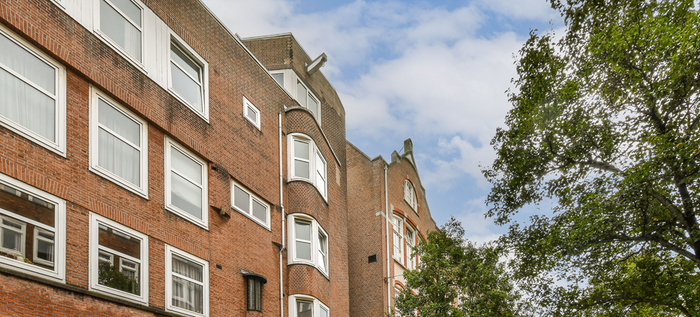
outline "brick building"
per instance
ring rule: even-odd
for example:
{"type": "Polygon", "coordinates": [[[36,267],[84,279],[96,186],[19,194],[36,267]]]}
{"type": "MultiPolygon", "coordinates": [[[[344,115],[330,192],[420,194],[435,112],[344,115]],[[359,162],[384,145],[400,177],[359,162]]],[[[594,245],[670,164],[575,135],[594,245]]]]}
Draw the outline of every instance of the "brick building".
{"type": "Polygon", "coordinates": [[[426,199],[425,190],[421,184],[413,153],[412,140],[404,140],[403,153],[393,152],[389,164],[380,155],[372,159],[352,144],[347,141],[348,187],[348,217],[348,226],[350,293],[350,316],[381,316],[393,310],[394,300],[398,290],[405,289],[404,271],[417,268],[419,258],[410,252],[420,239],[426,239],[427,232],[438,230],[432,217],[426,199]]]}
{"type": "MultiPolygon", "coordinates": [[[[0,277],[0,316],[278,316],[301,317],[360,316],[351,311],[354,249],[349,196],[348,172],[358,151],[346,145],[344,109],[334,89],[319,70],[325,61],[325,54],[311,60],[291,34],[242,39],[228,30],[199,0],[12,0],[0,2],[0,277]]],[[[430,217],[422,194],[417,194],[422,220],[430,217]]],[[[408,174],[418,189],[417,173],[408,174]]],[[[406,215],[406,224],[419,218],[406,215]]],[[[417,223],[416,234],[425,230],[417,223]]]]}

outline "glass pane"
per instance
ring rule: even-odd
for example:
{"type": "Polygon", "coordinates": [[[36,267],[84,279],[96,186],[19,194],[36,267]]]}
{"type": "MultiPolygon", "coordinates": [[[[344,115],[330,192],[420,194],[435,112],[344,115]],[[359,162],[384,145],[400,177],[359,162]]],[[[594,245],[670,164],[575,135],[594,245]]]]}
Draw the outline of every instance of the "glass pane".
{"type": "Polygon", "coordinates": [[[176,66],[171,61],[172,85],[173,89],[175,90],[199,111],[203,111],[201,93],[201,86],[195,81],[190,77],[185,74],[181,69],[176,66]]]}
{"type": "Polygon", "coordinates": [[[172,280],[172,304],[173,306],[199,313],[203,313],[203,285],[198,284],[173,275],[172,280]]]}
{"type": "Polygon", "coordinates": [[[253,199],[253,216],[265,223],[267,223],[267,210],[266,206],[257,201],[258,200],[253,199]]]}
{"type": "Polygon", "coordinates": [[[311,317],[313,316],[312,312],[313,308],[313,302],[297,301],[297,317],[311,317]]]}
{"type": "Polygon", "coordinates": [[[234,205],[240,209],[248,213],[250,213],[249,207],[250,195],[241,189],[237,186],[234,185],[234,205]]]}
{"type": "Polygon", "coordinates": [[[133,294],[138,295],[140,294],[140,281],[137,275],[132,273],[126,273],[116,265],[119,261],[115,261],[119,256],[110,252],[100,250],[101,255],[98,258],[98,283],[105,286],[133,294]]]}
{"type": "Polygon", "coordinates": [[[104,0],[100,1],[100,30],[118,45],[124,49],[128,54],[135,58],[140,62],[141,60],[141,32],[135,26],[130,23],[120,14],[115,10],[104,0]]]}
{"type": "Polygon", "coordinates": [[[297,82],[297,100],[302,107],[307,107],[307,89],[299,82],[297,82]]]}
{"type": "Polygon", "coordinates": [[[100,127],[98,130],[98,165],[115,174],[133,184],[140,186],[140,152],[135,148],[107,132],[100,127]]]}
{"type": "Polygon", "coordinates": [[[311,240],[311,236],[310,232],[311,228],[311,224],[309,223],[297,221],[295,223],[295,227],[296,239],[299,239],[309,241],[311,240]]]}
{"type": "Polygon", "coordinates": [[[18,253],[22,253],[22,249],[21,245],[22,239],[22,234],[6,228],[2,228],[3,233],[2,236],[2,247],[9,250],[15,251],[18,253]]]}
{"type": "Polygon", "coordinates": [[[110,0],[110,2],[116,6],[119,10],[126,14],[129,19],[137,25],[141,27],[141,9],[137,6],[130,0],[110,0]]]}
{"type": "Polygon", "coordinates": [[[311,244],[307,242],[296,241],[296,257],[302,259],[311,260],[311,244]]]}
{"type": "Polygon", "coordinates": [[[176,174],[171,172],[171,201],[173,205],[192,215],[197,218],[202,219],[202,189],[176,174]]]}
{"type": "Polygon", "coordinates": [[[284,87],[284,74],[282,73],[275,73],[277,74],[272,74],[273,79],[281,86],[284,87]]]}
{"type": "MultiPolygon", "coordinates": [[[[56,95],[56,69],[12,41],[3,34],[0,33],[0,47],[3,47],[0,51],[0,64],[4,65],[50,93],[56,95]]],[[[2,89],[3,94],[11,90],[2,89]]]]}
{"type": "Polygon", "coordinates": [[[180,174],[185,176],[198,185],[202,185],[202,165],[185,155],[175,148],[171,146],[171,167],[180,174]]]}
{"type": "MultiPolygon", "coordinates": [[[[6,185],[0,185],[0,187],[4,187],[4,190],[0,191],[0,208],[18,215],[28,218],[46,225],[52,227],[54,226],[55,216],[55,206],[52,204],[36,198],[6,185]]],[[[11,221],[17,223],[22,223],[19,221],[11,221]]]]}
{"type": "Polygon", "coordinates": [[[320,317],[328,317],[328,310],[322,307],[320,309],[320,317]]]}
{"type": "Polygon", "coordinates": [[[171,59],[186,72],[197,82],[201,83],[201,78],[200,74],[201,68],[198,64],[194,63],[190,57],[189,57],[178,47],[175,44],[171,43],[171,59]]]}
{"type": "Polygon", "coordinates": [[[112,106],[101,99],[98,102],[99,123],[103,125],[125,139],[137,146],[140,147],[140,134],[141,128],[140,124],[125,115],[121,112],[117,110],[112,106]]]}
{"type": "MultiPolygon", "coordinates": [[[[39,259],[53,263],[54,257],[54,245],[53,234],[49,239],[43,237],[37,240],[37,256],[39,259]]],[[[44,236],[41,234],[40,232],[40,236],[44,236]]]]}
{"type": "Polygon", "coordinates": [[[203,283],[203,267],[202,265],[186,259],[176,255],[172,255],[172,272],[203,283]]]}
{"type": "Polygon", "coordinates": [[[0,114],[10,120],[30,130],[51,141],[56,142],[55,134],[56,116],[56,100],[48,96],[26,83],[0,68],[0,114]]]}
{"type": "Polygon", "coordinates": [[[100,224],[98,234],[98,244],[102,247],[125,254],[134,258],[140,259],[141,245],[141,240],[128,234],[116,229],[102,225],[100,224]]]}
{"type": "Polygon", "coordinates": [[[318,120],[318,113],[319,115],[318,108],[318,103],[313,97],[309,95],[308,102],[309,100],[308,109],[313,113],[314,117],[316,117],[318,120]]]}
{"type": "Polygon", "coordinates": [[[294,140],[294,155],[296,158],[300,158],[304,159],[309,160],[309,143],[304,141],[294,140]]]}
{"type": "Polygon", "coordinates": [[[247,115],[253,122],[257,122],[257,112],[253,109],[251,107],[247,107],[247,115]]]}
{"type": "Polygon", "coordinates": [[[294,161],[295,167],[295,171],[294,176],[308,179],[310,178],[309,173],[309,162],[299,161],[300,160],[296,160],[294,161]]]}

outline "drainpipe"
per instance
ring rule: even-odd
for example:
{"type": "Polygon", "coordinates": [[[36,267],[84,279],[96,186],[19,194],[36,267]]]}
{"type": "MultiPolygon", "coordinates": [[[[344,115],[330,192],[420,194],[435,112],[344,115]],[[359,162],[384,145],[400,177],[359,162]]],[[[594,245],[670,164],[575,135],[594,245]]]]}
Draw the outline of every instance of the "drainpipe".
{"type": "Polygon", "coordinates": [[[390,269],[391,264],[390,247],[390,230],[389,221],[390,215],[389,211],[388,188],[388,178],[387,180],[388,168],[386,164],[384,166],[384,187],[385,195],[386,231],[387,253],[386,251],[387,267],[387,312],[391,314],[391,289],[393,278],[390,269]]]}
{"type": "Polygon", "coordinates": [[[279,252],[279,270],[280,304],[280,317],[284,317],[284,308],[283,277],[283,252],[285,249],[285,231],[286,227],[285,222],[285,210],[283,200],[283,169],[282,138],[282,125],[281,112],[278,115],[279,145],[279,185],[280,191],[279,195],[280,199],[281,215],[281,231],[282,245],[279,252]]]}

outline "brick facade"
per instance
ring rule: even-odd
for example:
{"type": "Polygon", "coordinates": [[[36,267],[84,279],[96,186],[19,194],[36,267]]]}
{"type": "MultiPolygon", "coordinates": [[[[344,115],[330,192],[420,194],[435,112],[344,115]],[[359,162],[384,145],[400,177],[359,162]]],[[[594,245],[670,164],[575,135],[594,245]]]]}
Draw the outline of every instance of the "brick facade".
{"type": "MultiPolygon", "coordinates": [[[[313,61],[291,34],[242,40],[228,32],[199,0],[133,0],[143,8],[143,38],[157,40],[151,33],[179,39],[206,62],[208,115],[197,114],[168,88],[154,63],[167,68],[169,64],[160,60],[169,49],[144,41],[143,65],[130,60],[95,30],[98,0],[11,0],[0,2],[0,31],[27,47],[30,53],[43,55],[65,69],[64,94],[58,97],[65,106],[65,129],[64,153],[37,143],[0,117],[0,184],[18,184],[64,203],[65,213],[55,211],[65,232],[48,220],[40,221],[56,228],[55,255],[57,277],[47,277],[32,271],[32,264],[22,264],[21,257],[0,261],[0,316],[188,316],[168,308],[171,299],[166,295],[166,248],[173,247],[208,263],[208,315],[213,316],[290,316],[289,295],[310,295],[327,308],[333,316],[381,316],[381,309],[357,313],[350,307],[361,288],[382,289],[386,272],[381,260],[385,250],[383,221],[373,213],[382,211],[383,175],[376,174],[386,163],[358,158],[359,150],[347,145],[345,130],[345,110],[336,92],[321,72],[308,73],[305,66],[313,61]],[[147,185],[141,194],[91,170],[91,115],[94,91],[146,122],[147,185]],[[90,269],[96,247],[91,240],[91,215],[99,215],[147,237],[147,261],[142,262],[149,283],[140,286],[148,295],[144,303],[95,288],[90,269]],[[168,208],[166,140],[170,140],[205,164],[206,185],[205,223],[194,223],[168,208]],[[327,233],[327,273],[312,265],[288,262],[289,242],[287,217],[295,214],[306,215],[327,233]],[[312,140],[326,164],[325,195],[316,182],[289,179],[288,135],[299,132],[312,140]],[[291,70],[308,88],[321,105],[319,120],[271,77],[267,70],[291,70]],[[269,229],[232,207],[232,180],[269,207],[269,229]],[[247,310],[246,273],[264,277],[261,312],[247,310]],[[260,128],[244,116],[243,97],[259,110],[260,128]],[[354,264],[358,255],[377,254],[378,263],[365,271],[354,264]],[[157,26],[166,33],[152,33],[157,26]]],[[[390,164],[391,194],[398,193],[392,182],[406,176],[418,182],[416,171],[402,161],[390,164]]],[[[26,215],[31,221],[33,213],[9,210],[22,203],[0,194],[1,216],[26,215]]],[[[34,261],[34,224],[26,222],[24,255],[28,262],[34,261]]],[[[423,224],[431,217],[426,205],[417,215],[406,215],[423,231],[433,227],[423,224]]],[[[402,197],[390,197],[397,210],[410,211],[400,203],[402,197]]],[[[128,256],[136,256],[137,252],[116,246],[128,256]]],[[[383,298],[377,294],[366,302],[383,298]]]]}

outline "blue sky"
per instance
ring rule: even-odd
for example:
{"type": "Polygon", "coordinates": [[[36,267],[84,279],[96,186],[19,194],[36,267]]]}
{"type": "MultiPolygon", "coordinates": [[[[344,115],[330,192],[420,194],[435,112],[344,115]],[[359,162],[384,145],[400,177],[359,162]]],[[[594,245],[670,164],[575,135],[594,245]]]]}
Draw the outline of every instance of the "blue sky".
{"type": "MultiPolygon", "coordinates": [[[[545,0],[398,1],[246,0],[203,0],[231,30],[243,37],[292,32],[312,58],[326,52],[329,60],[321,70],[337,90],[346,110],[347,138],[371,157],[382,155],[388,160],[392,151],[402,148],[403,140],[410,137],[413,141],[420,176],[426,191],[433,218],[442,226],[452,215],[463,223],[467,238],[479,242],[490,240],[507,231],[482,216],[487,209],[484,202],[490,186],[480,173],[480,166],[489,166],[495,156],[490,141],[497,127],[503,126],[504,117],[510,108],[505,91],[511,87],[510,79],[515,76],[514,56],[532,29],[544,30],[562,28],[562,20],[545,0]]],[[[538,209],[528,208],[529,212],[519,215],[521,221],[538,209]]]]}

